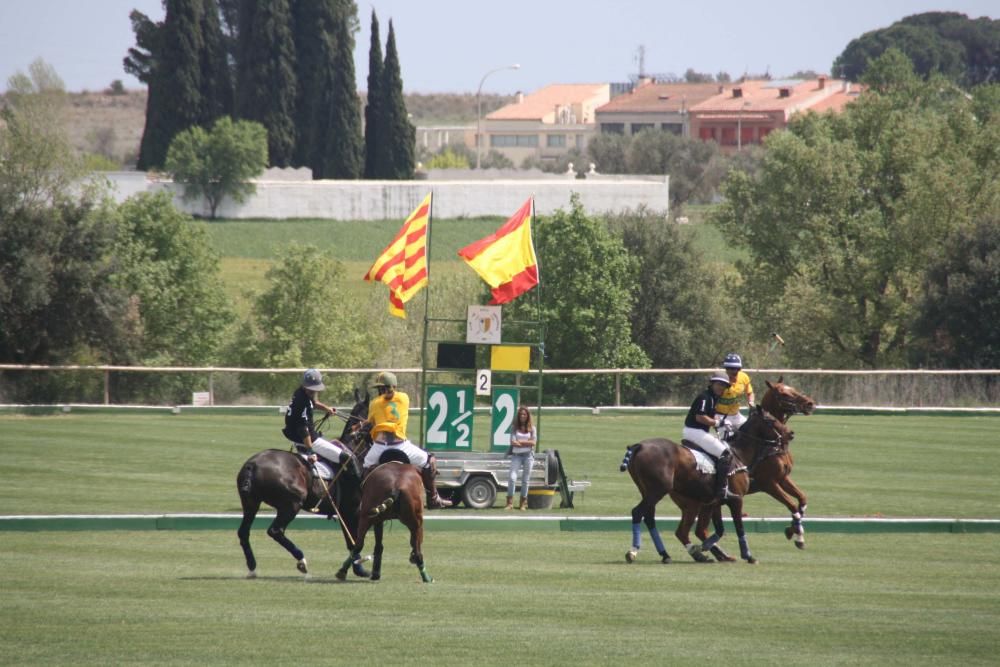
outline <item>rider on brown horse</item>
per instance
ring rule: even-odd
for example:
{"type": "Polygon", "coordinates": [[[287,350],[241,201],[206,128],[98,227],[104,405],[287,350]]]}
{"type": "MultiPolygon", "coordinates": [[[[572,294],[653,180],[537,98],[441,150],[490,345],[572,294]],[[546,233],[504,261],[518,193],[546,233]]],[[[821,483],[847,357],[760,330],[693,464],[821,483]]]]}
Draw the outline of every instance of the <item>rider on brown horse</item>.
{"type": "Polygon", "coordinates": [[[313,418],[314,408],[318,408],[329,414],[334,414],[335,410],[318,401],[318,393],[326,388],[319,372],[314,369],[309,369],[304,373],[300,388],[296,389],[285,412],[285,426],[282,431],[286,438],[294,443],[301,453],[322,457],[334,466],[344,465],[350,459],[350,455],[337,443],[324,439],[316,429],[313,418]]]}
{"type": "Polygon", "coordinates": [[[403,454],[408,461],[419,469],[426,494],[427,507],[432,510],[451,506],[452,502],[442,499],[438,494],[434,481],[437,472],[434,458],[408,440],[406,434],[409,406],[409,398],[406,393],[396,390],[397,380],[392,372],[385,371],[379,374],[374,385],[380,395],[370,402],[367,424],[371,424],[371,435],[374,443],[364,459],[364,467],[366,472],[378,465],[383,454],[390,449],[403,454]]]}
{"type": "Polygon", "coordinates": [[[716,483],[715,496],[717,500],[722,501],[727,497],[727,482],[732,462],[732,454],[728,446],[712,434],[709,429],[718,426],[721,420],[716,414],[716,404],[718,399],[730,384],[728,379],[721,375],[715,375],[710,378],[709,387],[696,397],[686,417],[682,435],[683,439],[688,440],[716,459],[716,483]]]}

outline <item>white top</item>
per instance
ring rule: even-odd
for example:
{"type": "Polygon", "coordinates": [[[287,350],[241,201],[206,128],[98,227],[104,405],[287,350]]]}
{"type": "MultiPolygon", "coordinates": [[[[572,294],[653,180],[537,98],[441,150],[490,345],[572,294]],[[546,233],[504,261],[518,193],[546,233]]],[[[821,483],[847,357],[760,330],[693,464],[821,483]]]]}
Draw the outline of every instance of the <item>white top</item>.
{"type": "Polygon", "coordinates": [[[512,454],[523,454],[531,452],[536,441],[536,429],[533,427],[528,431],[515,430],[511,436],[512,454]],[[518,445],[522,442],[526,443],[522,446],[518,445]]]}

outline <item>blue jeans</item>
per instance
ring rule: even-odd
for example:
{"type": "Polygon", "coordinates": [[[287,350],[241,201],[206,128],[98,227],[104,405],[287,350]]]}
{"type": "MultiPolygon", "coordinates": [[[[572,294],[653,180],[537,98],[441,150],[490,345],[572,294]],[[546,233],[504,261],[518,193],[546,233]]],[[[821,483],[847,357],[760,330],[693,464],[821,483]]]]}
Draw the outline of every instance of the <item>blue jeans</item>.
{"type": "Polygon", "coordinates": [[[529,487],[529,481],[534,461],[533,452],[529,452],[522,454],[512,454],[509,472],[507,496],[512,497],[516,488],[517,479],[520,474],[521,481],[521,498],[527,498],[529,487]]]}

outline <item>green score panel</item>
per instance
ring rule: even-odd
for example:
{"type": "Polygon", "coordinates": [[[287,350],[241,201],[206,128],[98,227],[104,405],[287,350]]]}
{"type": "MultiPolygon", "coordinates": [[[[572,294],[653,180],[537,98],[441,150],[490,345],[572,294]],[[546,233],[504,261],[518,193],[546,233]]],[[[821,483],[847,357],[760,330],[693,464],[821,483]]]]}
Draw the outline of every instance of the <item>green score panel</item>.
{"type": "Polygon", "coordinates": [[[431,385],[427,387],[426,403],[426,431],[424,435],[425,448],[429,450],[471,450],[472,444],[474,395],[472,387],[465,387],[442,385],[431,385]]]}
{"type": "Polygon", "coordinates": [[[490,451],[499,452],[506,452],[510,444],[510,437],[513,429],[519,398],[519,391],[515,389],[504,389],[494,388],[492,394],[490,451]]]}

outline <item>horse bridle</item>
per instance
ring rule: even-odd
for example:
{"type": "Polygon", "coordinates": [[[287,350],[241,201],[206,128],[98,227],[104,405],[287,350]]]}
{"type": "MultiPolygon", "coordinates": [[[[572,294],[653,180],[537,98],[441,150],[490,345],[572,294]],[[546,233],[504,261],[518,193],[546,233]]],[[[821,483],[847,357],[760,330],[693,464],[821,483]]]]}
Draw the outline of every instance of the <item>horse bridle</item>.
{"type": "Polygon", "coordinates": [[[773,439],[763,438],[752,434],[745,431],[741,431],[741,436],[767,445],[775,446],[781,448],[784,439],[778,429],[773,426],[774,422],[782,423],[777,417],[762,409],[760,415],[761,419],[772,424],[772,428],[776,437],[773,439]]]}

